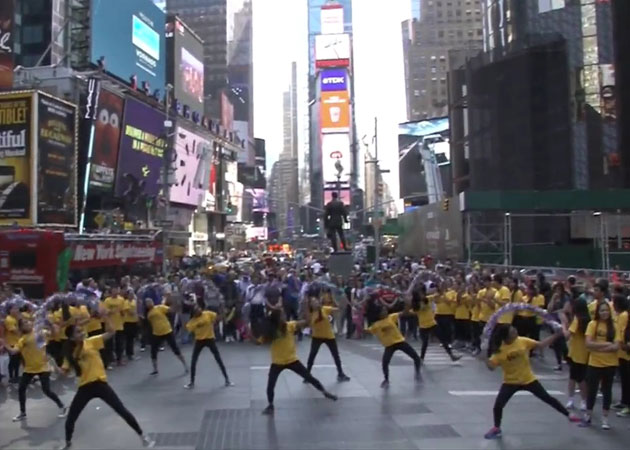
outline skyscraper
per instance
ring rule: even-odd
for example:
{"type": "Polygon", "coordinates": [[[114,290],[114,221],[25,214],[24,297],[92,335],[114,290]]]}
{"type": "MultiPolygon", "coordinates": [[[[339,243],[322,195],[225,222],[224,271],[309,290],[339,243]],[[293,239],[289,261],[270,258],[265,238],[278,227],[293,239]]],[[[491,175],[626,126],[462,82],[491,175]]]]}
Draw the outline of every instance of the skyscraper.
{"type": "Polygon", "coordinates": [[[413,4],[412,11],[414,18],[403,25],[403,41],[406,83],[407,113],[408,120],[413,121],[444,116],[448,115],[448,100],[447,77],[449,69],[449,51],[467,49],[474,50],[482,48],[482,20],[480,0],[453,1],[427,0],[412,0],[413,4]]]}

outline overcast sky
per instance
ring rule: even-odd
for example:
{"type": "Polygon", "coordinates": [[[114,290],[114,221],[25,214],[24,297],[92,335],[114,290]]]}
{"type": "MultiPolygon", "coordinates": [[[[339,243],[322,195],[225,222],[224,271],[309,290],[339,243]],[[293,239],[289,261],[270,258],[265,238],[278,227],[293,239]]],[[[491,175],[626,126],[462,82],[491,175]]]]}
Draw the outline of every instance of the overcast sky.
{"type": "MultiPolygon", "coordinates": [[[[367,134],[370,143],[374,132],[374,116],[379,118],[379,156],[382,168],[391,170],[390,174],[385,176],[394,197],[398,198],[398,163],[397,124],[406,120],[404,77],[401,34],[401,22],[411,16],[410,0],[353,0],[355,95],[358,139],[367,134]]],[[[290,66],[292,61],[298,61],[298,75],[302,90],[298,95],[301,108],[299,129],[303,131],[306,125],[303,121],[307,101],[304,90],[306,85],[308,52],[307,0],[253,0],[254,14],[254,106],[255,136],[266,140],[268,169],[277,160],[282,148],[282,93],[287,90],[290,80],[290,66]]],[[[300,132],[300,140],[304,139],[304,133],[300,132]]]]}

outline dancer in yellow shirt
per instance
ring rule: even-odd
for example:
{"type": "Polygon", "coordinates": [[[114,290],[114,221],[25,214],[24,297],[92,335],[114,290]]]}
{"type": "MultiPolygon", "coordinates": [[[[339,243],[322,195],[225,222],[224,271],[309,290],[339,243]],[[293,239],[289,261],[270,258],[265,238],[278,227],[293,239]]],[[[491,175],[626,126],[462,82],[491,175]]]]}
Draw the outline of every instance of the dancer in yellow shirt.
{"type": "Polygon", "coordinates": [[[585,333],[588,325],[591,320],[586,300],[582,298],[578,298],[573,303],[573,319],[569,328],[565,332],[565,336],[569,338],[568,347],[569,345],[568,355],[570,370],[568,386],[568,395],[569,399],[566,406],[569,410],[574,407],[574,397],[576,385],[580,387],[580,395],[582,399],[580,409],[585,410],[587,397],[587,385],[585,381],[587,372],[588,352],[585,333]]]}
{"type": "Polygon", "coordinates": [[[187,375],[189,371],[186,362],[175,340],[172,328],[167,316],[170,311],[170,307],[166,304],[159,305],[155,305],[151,299],[148,298],[144,300],[147,313],[147,319],[150,324],[152,333],[151,340],[151,357],[153,368],[151,375],[158,375],[158,364],[157,359],[159,348],[165,341],[182,364],[187,375]]]}

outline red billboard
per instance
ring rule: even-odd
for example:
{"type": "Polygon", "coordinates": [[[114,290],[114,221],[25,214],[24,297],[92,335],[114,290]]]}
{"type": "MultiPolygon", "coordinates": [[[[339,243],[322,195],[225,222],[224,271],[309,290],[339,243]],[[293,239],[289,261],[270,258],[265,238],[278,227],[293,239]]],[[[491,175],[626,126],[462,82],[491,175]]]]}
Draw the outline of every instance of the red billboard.
{"type": "Polygon", "coordinates": [[[94,131],[94,135],[92,155],[92,163],[90,177],[90,186],[110,190],[113,188],[115,179],[115,171],[117,163],[121,133],[124,103],[124,99],[111,92],[101,89],[99,96],[97,114],[94,131]]]}

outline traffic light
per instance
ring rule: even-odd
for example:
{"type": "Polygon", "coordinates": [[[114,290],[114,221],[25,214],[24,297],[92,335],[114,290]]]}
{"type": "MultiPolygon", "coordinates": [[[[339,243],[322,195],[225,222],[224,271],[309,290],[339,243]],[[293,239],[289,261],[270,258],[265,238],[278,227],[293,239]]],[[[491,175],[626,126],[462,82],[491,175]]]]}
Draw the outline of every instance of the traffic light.
{"type": "Polygon", "coordinates": [[[230,202],[227,203],[226,211],[227,215],[232,215],[234,210],[234,207],[232,203],[230,202]]]}
{"type": "Polygon", "coordinates": [[[442,208],[444,211],[448,211],[449,209],[449,199],[447,198],[442,200],[442,208]]]}

